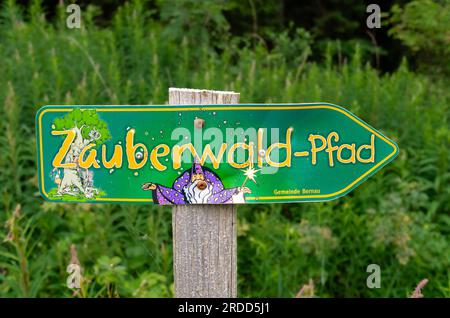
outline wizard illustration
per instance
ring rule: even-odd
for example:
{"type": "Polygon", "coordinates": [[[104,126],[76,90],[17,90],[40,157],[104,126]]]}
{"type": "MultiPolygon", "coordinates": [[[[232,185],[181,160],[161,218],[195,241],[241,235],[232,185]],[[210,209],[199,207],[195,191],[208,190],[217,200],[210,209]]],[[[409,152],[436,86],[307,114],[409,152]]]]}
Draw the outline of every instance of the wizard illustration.
{"type": "Polygon", "coordinates": [[[196,160],[195,161],[192,168],[184,171],[181,176],[175,180],[171,188],[167,187],[151,182],[143,184],[141,188],[144,190],[151,190],[154,203],[163,205],[168,204],[214,204],[237,203],[245,203],[244,194],[251,193],[250,189],[244,186],[226,189],[218,176],[208,168],[203,166],[196,160]]]}

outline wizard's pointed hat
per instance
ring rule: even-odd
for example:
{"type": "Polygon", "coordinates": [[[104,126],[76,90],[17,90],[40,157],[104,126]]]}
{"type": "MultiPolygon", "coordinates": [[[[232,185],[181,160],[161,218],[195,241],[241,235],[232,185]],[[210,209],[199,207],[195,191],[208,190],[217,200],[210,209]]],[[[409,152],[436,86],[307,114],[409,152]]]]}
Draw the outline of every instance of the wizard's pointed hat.
{"type": "Polygon", "coordinates": [[[197,157],[195,157],[193,167],[192,165],[191,175],[194,174],[202,174],[203,176],[203,170],[201,165],[197,157]]]}

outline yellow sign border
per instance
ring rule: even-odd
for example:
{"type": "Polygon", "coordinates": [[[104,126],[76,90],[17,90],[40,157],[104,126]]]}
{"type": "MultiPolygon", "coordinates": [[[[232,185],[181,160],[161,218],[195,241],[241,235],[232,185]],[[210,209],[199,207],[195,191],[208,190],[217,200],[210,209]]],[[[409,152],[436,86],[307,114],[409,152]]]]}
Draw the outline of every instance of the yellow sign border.
{"type": "MultiPolygon", "coordinates": [[[[377,168],[396,154],[398,150],[398,146],[360,120],[344,109],[333,105],[321,104],[277,104],[280,106],[248,106],[245,104],[240,104],[243,106],[236,106],[230,105],[212,106],[208,105],[192,107],[161,107],[149,108],[148,105],[129,105],[137,108],[116,107],[111,105],[113,107],[105,106],[95,108],[97,112],[115,112],[124,111],[128,112],[168,111],[201,111],[206,109],[211,110],[291,110],[322,109],[329,109],[340,112],[388,144],[393,148],[392,152],[374,166],[341,190],[335,192],[330,194],[310,195],[286,196],[269,196],[247,197],[247,200],[272,200],[295,199],[321,199],[333,197],[337,197],[354,186],[357,183],[368,175],[377,168]]],[[[39,150],[41,174],[41,192],[46,198],[50,198],[45,190],[43,160],[42,139],[42,118],[45,113],[52,112],[67,112],[73,110],[76,105],[71,108],[47,108],[41,111],[38,116],[39,140],[39,150]]],[[[152,199],[113,198],[96,198],[95,201],[106,201],[153,202],[152,199]]],[[[89,108],[89,106],[95,107],[100,105],[83,105],[83,107],[89,108]]]]}

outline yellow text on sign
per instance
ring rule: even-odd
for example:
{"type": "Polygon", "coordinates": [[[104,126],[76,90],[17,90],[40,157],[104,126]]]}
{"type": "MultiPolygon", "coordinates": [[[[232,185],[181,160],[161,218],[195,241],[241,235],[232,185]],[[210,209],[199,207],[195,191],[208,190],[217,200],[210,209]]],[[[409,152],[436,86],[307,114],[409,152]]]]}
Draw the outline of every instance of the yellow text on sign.
{"type": "MultiPolygon", "coordinates": [[[[310,145],[310,150],[298,151],[292,151],[292,128],[287,128],[284,143],[278,142],[269,146],[265,152],[264,161],[260,156],[254,158],[256,154],[261,153],[262,146],[260,141],[265,129],[258,129],[258,143],[251,142],[247,144],[241,142],[230,145],[222,144],[216,157],[208,144],[203,150],[203,154],[198,154],[191,143],[182,146],[176,145],[171,149],[167,144],[159,144],[149,151],[144,143],[134,143],[135,132],[134,128],[126,133],[124,152],[121,145],[116,144],[111,159],[106,157],[106,145],[102,145],[101,149],[102,153],[101,160],[97,160],[97,151],[94,144],[89,144],[84,147],[77,159],[78,166],[85,169],[93,168],[100,168],[99,162],[107,169],[114,167],[121,168],[124,154],[126,154],[129,169],[136,170],[143,168],[149,160],[153,167],[160,171],[164,171],[168,167],[159,160],[171,154],[173,168],[178,169],[181,165],[181,157],[184,151],[189,151],[194,157],[199,158],[202,165],[208,157],[216,170],[226,159],[226,163],[235,168],[245,168],[251,166],[255,163],[260,167],[266,162],[269,166],[278,167],[289,167],[293,166],[292,155],[299,157],[311,156],[311,164],[316,166],[318,154],[322,153],[326,155],[329,167],[333,167],[337,161],[342,164],[351,164],[360,163],[369,164],[375,162],[375,135],[371,134],[369,144],[356,145],[355,143],[344,143],[338,144],[340,137],[336,131],[324,136],[319,134],[310,134],[307,139],[310,145]],[[238,147],[248,152],[248,159],[242,163],[235,162],[233,156],[238,147]],[[275,161],[270,155],[273,149],[285,149],[286,157],[275,161]],[[135,159],[135,154],[138,148],[143,149],[143,156],[139,161],[135,159]],[[228,156],[224,155],[228,150],[228,156]]],[[[52,131],[52,135],[66,135],[65,139],[53,160],[52,165],[57,168],[76,168],[77,164],[73,162],[67,162],[63,163],[64,159],[69,152],[75,139],[75,132],[67,130],[65,131],[52,131]]]]}

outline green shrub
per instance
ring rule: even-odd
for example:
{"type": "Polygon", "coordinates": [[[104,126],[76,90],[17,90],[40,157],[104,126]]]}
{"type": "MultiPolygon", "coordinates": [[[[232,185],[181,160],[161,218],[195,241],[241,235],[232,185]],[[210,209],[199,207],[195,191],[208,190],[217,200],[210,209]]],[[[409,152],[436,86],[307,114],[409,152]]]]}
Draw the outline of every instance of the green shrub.
{"type": "Polygon", "coordinates": [[[403,44],[411,49],[428,72],[434,74],[437,72],[445,72],[448,76],[450,73],[450,3],[448,0],[441,1],[425,0],[415,0],[405,5],[402,9],[398,4],[392,7],[389,22],[392,26],[389,32],[392,36],[402,41],[403,44]]]}

